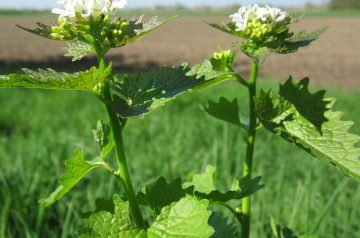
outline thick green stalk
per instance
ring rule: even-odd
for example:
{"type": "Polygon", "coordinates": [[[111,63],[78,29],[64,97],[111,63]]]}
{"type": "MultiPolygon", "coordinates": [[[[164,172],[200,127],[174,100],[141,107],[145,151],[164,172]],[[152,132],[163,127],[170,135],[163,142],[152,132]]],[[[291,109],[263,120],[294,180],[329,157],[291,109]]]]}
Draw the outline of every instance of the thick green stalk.
{"type": "MultiPolygon", "coordinates": [[[[114,112],[109,104],[111,101],[111,95],[109,86],[108,82],[104,82],[103,89],[103,96],[107,111],[109,116],[114,138],[117,162],[119,169],[118,175],[120,179],[120,181],[128,199],[130,208],[134,219],[137,226],[141,228],[145,228],[145,222],[142,215],[139,205],[136,198],[135,192],[133,187],[125,153],[123,139],[123,130],[126,123],[126,119],[120,119],[115,112],[114,112]]],[[[97,52],[99,63],[99,67],[105,67],[106,63],[104,53],[103,55],[101,51],[97,52]]]]}
{"type": "MultiPolygon", "coordinates": [[[[244,170],[243,175],[251,177],[252,175],[252,170],[254,149],[255,143],[257,122],[255,109],[255,105],[254,98],[256,95],[256,85],[258,69],[258,64],[254,61],[252,65],[251,77],[248,85],[249,95],[249,109],[250,111],[249,126],[247,138],[247,142],[246,157],[244,166],[244,170]]],[[[242,212],[243,216],[242,223],[242,227],[241,238],[249,238],[250,236],[251,201],[251,197],[249,196],[242,200],[242,212]]]]}
{"type": "Polygon", "coordinates": [[[137,226],[142,228],[146,226],[138,203],[136,197],[135,192],[133,187],[125,153],[123,139],[123,135],[122,133],[126,123],[126,119],[120,119],[112,109],[108,103],[110,98],[110,94],[108,85],[105,85],[105,95],[106,105],[107,111],[109,116],[114,138],[117,162],[119,169],[119,174],[120,181],[127,196],[132,214],[134,219],[137,226]]]}

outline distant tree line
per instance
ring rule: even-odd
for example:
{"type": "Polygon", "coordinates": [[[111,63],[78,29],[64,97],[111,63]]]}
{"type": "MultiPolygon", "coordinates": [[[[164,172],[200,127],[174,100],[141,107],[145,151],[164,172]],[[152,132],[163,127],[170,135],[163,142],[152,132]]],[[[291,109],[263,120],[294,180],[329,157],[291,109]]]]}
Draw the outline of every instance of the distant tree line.
{"type": "Polygon", "coordinates": [[[360,9],[360,0],[331,0],[330,3],[330,8],[333,9],[360,9]]]}

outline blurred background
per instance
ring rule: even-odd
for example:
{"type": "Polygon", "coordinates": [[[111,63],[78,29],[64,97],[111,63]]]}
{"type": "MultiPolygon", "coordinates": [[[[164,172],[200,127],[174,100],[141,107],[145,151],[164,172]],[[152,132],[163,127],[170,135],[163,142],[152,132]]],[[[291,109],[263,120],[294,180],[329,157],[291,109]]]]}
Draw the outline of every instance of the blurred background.
{"type": "MultiPolygon", "coordinates": [[[[108,120],[104,108],[96,98],[86,93],[19,89],[0,89],[0,238],[25,237],[75,237],[75,231],[80,224],[80,213],[94,208],[94,198],[110,198],[114,192],[122,192],[117,182],[105,172],[95,171],[82,182],[65,198],[52,207],[46,209],[38,205],[37,200],[50,194],[57,187],[57,180],[65,171],[64,161],[71,157],[75,148],[83,148],[89,160],[98,154],[90,129],[95,127],[98,119],[108,120]]],[[[279,82],[284,82],[291,73],[297,81],[306,76],[310,77],[313,89],[326,88],[329,96],[338,98],[337,108],[345,112],[344,119],[356,122],[351,132],[360,134],[360,110],[357,105],[360,99],[360,0],[266,1],[212,1],[198,0],[180,1],[130,0],[121,13],[127,17],[144,15],[164,18],[176,15],[180,18],[138,42],[110,52],[108,59],[113,61],[115,69],[120,72],[145,71],[152,67],[167,65],[179,65],[183,62],[198,63],[209,57],[219,48],[228,49],[237,39],[209,27],[205,22],[223,22],[243,4],[251,3],[266,4],[285,8],[296,16],[304,16],[302,21],[294,25],[295,30],[303,29],[314,30],[323,26],[329,26],[328,31],[308,49],[292,55],[272,55],[261,70],[260,86],[276,89],[279,82]]],[[[136,188],[140,189],[144,182],[151,182],[161,175],[170,180],[180,176],[187,179],[193,174],[204,170],[206,164],[217,165],[220,187],[230,187],[234,176],[241,176],[244,145],[241,132],[237,128],[209,117],[202,111],[200,106],[223,95],[229,99],[238,97],[240,102],[246,102],[246,92],[231,83],[197,93],[186,94],[144,118],[131,120],[126,130],[126,147],[136,188]]],[[[342,176],[336,169],[324,165],[298,149],[265,132],[261,132],[258,140],[255,163],[255,175],[262,175],[266,188],[254,196],[253,238],[271,237],[269,225],[271,216],[300,233],[310,232],[316,237],[338,237],[355,238],[360,237],[360,206],[360,185],[342,176]]],[[[55,0],[0,0],[0,75],[19,71],[22,67],[33,68],[52,68],[63,71],[75,71],[88,68],[97,62],[95,56],[90,56],[79,62],[74,62],[63,56],[63,43],[44,39],[15,28],[16,23],[30,28],[37,22],[51,23],[56,21],[56,16],[51,14],[49,9],[57,6],[55,0]]],[[[239,52],[236,69],[247,78],[249,71],[249,59],[239,52]]],[[[242,108],[246,113],[247,104],[243,103],[242,108]]]]}

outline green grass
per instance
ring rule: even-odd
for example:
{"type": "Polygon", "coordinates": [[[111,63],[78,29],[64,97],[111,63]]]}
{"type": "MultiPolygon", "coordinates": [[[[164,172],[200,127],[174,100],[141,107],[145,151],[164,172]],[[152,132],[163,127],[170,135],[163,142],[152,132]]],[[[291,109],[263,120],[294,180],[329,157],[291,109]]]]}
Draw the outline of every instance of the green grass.
{"type": "MultiPolygon", "coordinates": [[[[71,156],[76,147],[83,148],[89,160],[96,155],[97,150],[92,138],[91,128],[95,127],[97,119],[107,120],[104,108],[96,98],[85,93],[18,89],[0,90],[0,238],[29,237],[74,237],[74,232],[80,224],[80,213],[93,208],[95,198],[110,198],[112,194],[121,191],[118,183],[105,171],[95,171],[83,181],[65,198],[52,207],[45,209],[38,205],[37,200],[46,196],[56,187],[57,179],[64,171],[64,161],[71,156]]],[[[218,176],[223,187],[230,186],[234,176],[241,176],[244,147],[241,131],[235,127],[209,117],[200,109],[199,104],[204,103],[209,99],[217,99],[221,94],[231,99],[238,95],[241,103],[246,101],[245,90],[239,90],[230,83],[218,87],[182,96],[144,118],[131,120],[125,132],[125,143],[135,186],[138,190],[143,181],[150,182],[162,175],[169,179],[173,179],[178,176],[185,178],[204,169],[207,164],[216,165],[219,172],[218,176]]],[[[263,131],[259,134],[255,156],[255,175],[262,175],[266,187],[255,195],[252,234],[252,238],[269,237],[269,222],[271,216],[299,231],[306,231],[316,227],[315,237],[343,237],[354,238],[360,236],[360,209],[358,205],[360,194],[360,186],[339,174],[337,170],[321,163],[277,137],[263,131]]],[[[330,96],[339,97],[337,108],[341,108],[347,113],[345,118],[355,121],[354,132],[360,133],[360,108],[355,106],[360,99],[360,92],[349,92],[343,93],[332,90],[330,96]]]]}

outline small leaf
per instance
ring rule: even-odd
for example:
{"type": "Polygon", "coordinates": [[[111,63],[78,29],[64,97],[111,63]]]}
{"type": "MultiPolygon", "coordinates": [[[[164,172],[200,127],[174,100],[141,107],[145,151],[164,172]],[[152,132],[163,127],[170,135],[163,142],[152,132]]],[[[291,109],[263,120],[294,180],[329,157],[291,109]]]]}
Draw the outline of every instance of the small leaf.
{"type": "Polygon", "coordinates": [[[240,115],[240,110],[239,108],[237,99],[234,99],[232,102],[223,97],[221,97],[218,102],[209,101],[208,106],[203,108],[208,114],[221,120],[241,126],[240,118],[239,113],[240,115]]]}
{"type": "Polygon", "coordinates": [[[310,122],[320,131],[323,123],[327,121],[325,117],[325,113],[328,109],[327,106],[328,102],[324,100],[325,91],[323,90],[317,92],[313,94],[310,93],[308,88],[309,84],[309,78],[302,79],[298,84],[294,84],[291,77],[282,85],[280,85],[280,89],[279,93],[281,97],[292,104],[300,114],[310,122]]]}
{"type": "Polygon", "coordinates": [[[191,194],[193,189],[183,189],[181,179],[177,179],[168,184],[165,178],[161,177],[161,178],[157,180],[154,184],[145,186],[145,191],[138,194],[138,199],[142,202],[140,203],[148,205],[153,209],[159,214],[162,208],[180,200],[182,198],[186,196],[186,194],[191,194]]]}
{"type": "Polygon", "coordinates": [[[101,238],[119,237],[124,238],[146,238],[147,236],[145,230],[139,229],[134,226],[131,221],[129,211],[129,202],[123,202],[118,195],[114,195],[113,200],[113,205],[109,204],[108,201],[104,201],[103,200],[104,204],[98,202],[97,205],[98,206],[95,212],[91,212],[85,215],[84,221],[84,225],[78,232],[81,238],[92,238],[96,237],[101,238]]]}
{"type": "Polygon", "coordinates": [[[135,37],[130,37],[126,40],[126,44],[133,42],[149,34],[165,25],[179,17],[175,16],[168,19],[162,22],[159,22],[157,17],[152,17],[149,21],[145,22],[143,16],[139,17],[141,18],[130,20],[129,22],[130,28],[131,26],[136,33],[135,37]]]}
{"type": "Polygon", "coordinates": [[[107,167],[105,163],[101,162],[88,162],[84,160],[84,156],[82,150],[77,150],[73,158],[66,161],[65,163],[67,171],[65,175],[61,177],[58,181],[60,185],[49,197],[41,200],[39,202],[46,206],[50,206],[60,199],[70,191],[83,177],[91,171],[96,168],[103,167],[107,167]]]}
{"type": "Polygon", "coordinates": [[[210,238],[231,238],[240,237],[240,235],[239,230],[237,225],[232,223],[217,213],[213,213],[210,219],[209,224],[214,228],[215,232],[210,238]]]}
{"type": "Polygon", "coordinates": [[[211,236],[214,232],[213,228],[207,224],[208,223],[211,212],[207,210],[208,205],[208,201],[204,200],[199,200],[189,196],[182,199],[178,202],[166,207],[162,209],[161,213],[154,222],[148,230],[148,238],[187,238],[191,237],[196,238],[207,238],[211,236]]]}
{"type": "Polygon", "coordinates": [[[38,22],[36,27],[33,29],[29,29],[19,25],[15,25],[18,27],[23,30],[27,31],[33,34],[44,37],[50,39],[51,39],[52,29],[52,27],[39,22],[38,22]]]}
{"type": "Polygon", "coordinates": [[[310,238],[314,237],[310,235],[296,235],[294,231],[287,227],[283,227],[275,223],[277,222],[271,217],[271,227],[273,234],[275,237],[276,238],[310,238]]]}
{"type": "Polygon", "coordinates": [[[173,99],[178,95],[187,91],[208,87],[223,81],[226,80],[234,79],[233,72],[217,71],[211,65],[210,61],[205,61],[203,64],[195,66],[191,69],[184,65],[180,67],[164,67],[158,70],[153,69],[145,73],[140,73],[120,75],[121,74],[115,75],[114,79],[111,83],[111,88],[114,94],[112,105],[113,109],[123,118],[143,116],[151,110],[163,105],[168,101],[173,99]]]}
{"type": "Polygon", "coordinates": [[[97,93],[98,88],[103,81],[111,74],[112,67],[111,65],[104,69],[100,69],[93,67],[88,70],[72,74],[65,73],[56,71],[52,69],[40,69],[36,71],[28,69],[23,69],[23,74],[13,74],[5,75],[0,77],[0,88],[11,88],[16,87],[35,88],[48,89],[71,90],[79,90],[97,93]]]}
{"type": "Polygon", "coordinates": [[[192,179],[192,182],[183,184],[185,188],[186,187],[194,186],[194,190],[201,193],[209,193],[215,190],[216,190],[216,170],[213,166],[209,165],[206,168],[205,172],[201,174],[194,175],[192,179]]]}
{"type": "Polygon", "coordinates": [[[102,121],[98,121],[96,130],[93,130],[94,138],[99,147],[99,148],[101,152],[101,159],[104,161],[108,155],[113,149],[115,145],[115,144],[112,131],[110,125],[106,124],[105,125],[102,121]]]}
{"type": "Polygon", "coordinates": [[[95,51],[93,48],[93,46],[84,42],[80,41],[68,41],[67,43],[66,52],[65,56],[73,57],[72,62],[80,60],[86,56],[90,53],[94,53],[95,51]]]}
{"type": "Polygon", "coordinates": [[[194,176],[191,182],[185,183],[183,185],[184,189],[192,186],[194,187],[194,193],[197,197],[208,200],[212,202],[226,202],[232,200],[239,200],[252,194],[264,187],[264,185],[260,184],[261,177],[257,177],[252,179],[248,176],[236,180],[236,183],[230,191],[222,192],[217,188],[216,183],[216,173],[215,168],[209,165],[206,169],[205,173],[194,176]]]}
{"type": "Polygon", "coordinates": [[[261,177],[257,177],[253,179],[251,179],[247,176],[237,180],[236,183],[237,183],[237,187],[236,188],[226,192],[222,192],[218,190],[214,190],[208,193],[203,193],[195,191],[195,195],[200,198],[206,199],[212,202],[227,202],[231,200],[240,200],[253,194],[264,187],[264,185],[260,184],[261,177]]]}

